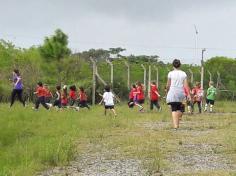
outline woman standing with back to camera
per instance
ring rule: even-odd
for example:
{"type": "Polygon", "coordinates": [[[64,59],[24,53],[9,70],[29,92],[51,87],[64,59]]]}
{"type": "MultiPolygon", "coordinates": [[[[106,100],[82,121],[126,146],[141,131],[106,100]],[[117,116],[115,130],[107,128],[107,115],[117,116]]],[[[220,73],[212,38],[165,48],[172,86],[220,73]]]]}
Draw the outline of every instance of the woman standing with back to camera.
{"type": "Polygon", "coordinates": [[[167,89],[168,93],[167,94],[167,99],[166,97],[167,104],[171,106],[172,113],[173,125],[174,129],[178,129],[179,127],[179,120],[181,119],[184,109],[184,107],[182,103],[184,101],[185,97],[184,89],[185,87],[187,91],[187,95],[189,99],[191,98],[189,92],[189,88],[187,80],[187,76],[185,72],[181,70],[180,69],[181,64],[180,60],[176,59],[173,62],[173,66],[174,70],[169,72],[168,74],[167,89]]]}

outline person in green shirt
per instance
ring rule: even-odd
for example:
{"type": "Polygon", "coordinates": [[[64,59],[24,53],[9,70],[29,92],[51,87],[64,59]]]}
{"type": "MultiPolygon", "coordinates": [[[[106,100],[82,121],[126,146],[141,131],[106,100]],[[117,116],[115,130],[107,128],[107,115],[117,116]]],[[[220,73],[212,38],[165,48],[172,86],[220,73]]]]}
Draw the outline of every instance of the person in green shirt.
{"type": "Polygon", "coordinates": [[[209,87],[207,91],[206,99],[205,110],[203,111],[207,111],[208,109],[208,105],[210,105],[210,112],[213,112],[213,107],[215,102],[215,98],[217,93],[216,88],[214,86],[214,82],[210,81],[209,83],[209,87]]]}

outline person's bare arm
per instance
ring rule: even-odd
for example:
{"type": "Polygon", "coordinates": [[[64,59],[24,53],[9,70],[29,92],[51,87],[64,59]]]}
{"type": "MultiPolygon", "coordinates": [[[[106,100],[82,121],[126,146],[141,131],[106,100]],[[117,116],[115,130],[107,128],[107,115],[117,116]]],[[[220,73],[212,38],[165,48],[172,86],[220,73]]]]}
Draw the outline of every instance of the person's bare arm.
{"type": "Polygon", "coordinates": [[[191,99],[190,92],[189,83],[188,85],[187,77],[184,81],[184,87],[185,87],[187,91],[187,95],[189,99],[191,99]]]}
{"type": "Polygon", "coordinates": [[[171,79],[168,78],[166,86],[167,93],[169,91],[171,83],[171,79]]]}

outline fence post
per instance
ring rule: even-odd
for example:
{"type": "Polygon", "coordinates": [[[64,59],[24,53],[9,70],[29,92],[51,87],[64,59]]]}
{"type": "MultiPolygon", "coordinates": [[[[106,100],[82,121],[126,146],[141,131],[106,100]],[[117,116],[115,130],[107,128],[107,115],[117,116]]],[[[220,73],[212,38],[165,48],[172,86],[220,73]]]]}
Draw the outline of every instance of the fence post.
{"type": "Polygon", "coordinates": [[[191,76],[190,81],[193,86],[194,79],[194,76],[192,70],[190,68],[189,71],[191,76]]]}
{"type": "Polygon", "coordinates": [[[126,63],[125,61],[125,64],[127,68],[127,87],[129,91],[130,88],[130,66],[127,61],[126,63]]]}
{"type": "Polygon", "coordinates": [[[146,68],[142,63],[141,66],[143,68],[144,72],[144,81],[143,79],[144,83],[143,82],[144,85],[144,89],[146,92],[146,68]]]}
{"type": "Polygon", "coordinates": [[[110,79],[111,86],[113,89],[113,65],[111,61],[107,59],[106,58],[106,62],[110,65],[111,70],[110,77],[111,81],[110,79]]]}
{"type": "Polygon", "coordinates": [[[210,80],[211,82],[212,80],[212,75],[210,71],[208,71],[209,76],[210,80]]]}

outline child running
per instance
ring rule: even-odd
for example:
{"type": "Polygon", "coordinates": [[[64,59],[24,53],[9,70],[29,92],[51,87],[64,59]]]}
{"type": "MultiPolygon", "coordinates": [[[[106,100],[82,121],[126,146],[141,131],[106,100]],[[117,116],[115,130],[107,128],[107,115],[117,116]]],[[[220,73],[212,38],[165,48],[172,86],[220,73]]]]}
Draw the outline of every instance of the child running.
{"type": "Polygon", "coordinates": [[[45,94],[45,101],[46,103],[50,103],[53,96],[51,92],[48,87],[48,85],[44,84],[44,88],[46,93],[45,94]]]}
{"type": "Polygon", "coordinates": [[[78,88],[80,89],[79,92],[79,107],[82,108],[86,107],[87,109],[91,109],[90,108],[87,103],[87,97],[86,92],[85,92],[83,87],[78,88]]]}
{"type": "Polygon", "coordinates": [[[153,110],[154,106],[159,110],[160,113],[161,109],[161,108],[158,101],[160,96],[160,94],[159,94],[157,86],[155,82],[152,82],[150,86],[150,110],[153,110]]]}
{"type": "Polygon", "coordinates": [[[137,102],[134,104],[140,107],[139,111],[142,112],[144,112],[144,107],[143,106],[145,99],[144,92],[143,88],[144,89],[142,84],[140,83],[142,82],[138,82],[137,85],[137,92],[134,93],[137,95],[137,102]]]}
{"type": "Polygon", "coordinates": [[[115,97],[113,93],[111,92],[110,88],[111,87],[107,85],[106,87],[105,85],[105,91],[103,95],[103,97],[100,103],[99,103],[100,105],[104,102],[105,111],[104,112],[105,116],[107,114],[107,110],[110,109],[113,113],[115,117],[117,116],[116,112],[114,108],[114,99],[115,97]]]}
{"type": "Polygon", "coordinates": [[[70,91],[69,92],[69,104],[71,107],[74,106],[77,100],[76,87],[77,86],[73,85],[69,87],[70,91]]]}
{"type": "Polygon", "coordinates": [[[130,91],[129,96],[129,100],[128,104],[129,108],[133,108],[135,104],[135,101],[136,97],[135,92],[137,92],[136,86],[137,85],[133,84],[130,91]]]}
{"type": "Polygon", "coordinates": [[[203,91],[202,91],[200,82],[196,82],[194,89],[193,87],[191,94],[192,92],[193,100],[193,109],[194,111],[194,106],[197,102],[199,113],[203,112],[202,111],[202,103],[203,91]]]}
{"type": "Polygon", "coordinates": [[[214,82],[210,81],[209,83],[209,87],[207,91],[206,100],[205,108],[204,111],[206,112],[208,109],[208,105],[210,105],[210,112],[213,112],[213,107],[215,102],[215,98],[217,93],[216,88],[214,86],[214,82]]]}
{"type": "Polygon", "coordinates": [[[68,99],[67,86],[65,85],[64,84],[61,96],[61,104],[63,108],[66,108],[68,104],[68,99]]]}
{"type": "Polygon", "coordinates": [[[44,87],[43,86],[42,82],[38,82],[37,89],[36,87],[36,92],[33,93],[37,95],[37,99],[35,105],[36,106],[32,108],[35,110],[38,110],[39,109],[39,105],[42,104],[42,106],[48,110],[49,108],[49,106],[45,103],[45,99],[46,91],[44,87]]]}
{"type": "Polygon", "coordinates": [[[48,104],[46,105],[53,106],[59,108],[61,108],[61,86],[57,85],[59,86],[56,86],[55,100],[53,104],[48,104]]]}

